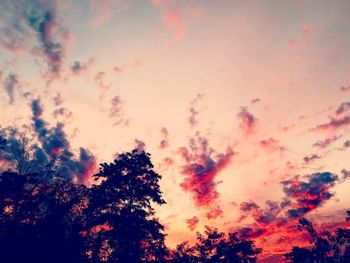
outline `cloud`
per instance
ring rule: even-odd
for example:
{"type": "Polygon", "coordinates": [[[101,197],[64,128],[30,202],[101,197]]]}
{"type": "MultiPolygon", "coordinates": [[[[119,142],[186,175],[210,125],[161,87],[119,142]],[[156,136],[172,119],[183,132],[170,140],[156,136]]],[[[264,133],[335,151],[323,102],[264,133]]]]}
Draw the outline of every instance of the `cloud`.
{"type": "Polygon", "coordinates": [[[350,116],[345,116],[341,118],[331,118],[331,120],[327,123],[321,124],[315,127],[313,130],[332,130],[337,129],[344,126],[350,125],[350,116]]]}
{"type": "Polygon", "coordinates": [[[118,74],[124,71],[126,69],[123,67],[114,66],[113,68],[113,72],[117,74],[118,74]]]}
{"type": "Polygon", "coordinates": [[[69,34],[67,29],[61,25],[59,20],[57,18],[56,6],[57,2],[53,0],[49,1],[36,0],[30,1],[21,0],[17,1],[2,1],[2,4],[0,12],[0,17],[3,17],[3,26],[0,35],[0,42],[2,46],[11,51],[26,50],[29,48],[26,46],[32,42],[27,40],[33,37],[37,40],[39,45],[32,48],[31,53],[43,57],[48,65],[48,72],[52,75],[57,77],[61,72],[65,49],[65,42],[69,34]]]}
{"type": "Polygon", "coordinates": [[[53,97],[53,102],[55,106],[59,106],[63,103],[63,99],[60,93],[57,93],[55,97],[53,97]]]}
{"type": "Polygon", "coordinates": [[[265,228],[259,228],[253,227],[255,228],[247,227],[242,227],[244,228],[240,228],[238,232],[239,233],[241,238],[248,239],[252,239],[257,238],[263,235],[267,232],[267,229],[265,228]]]}
{"type": "Polygon", "coordinates": [[[93,13],[95,17],[94,18],[91,22],[91,26],[94,28],[100,27],[110,20],[114,15],[122,12],[128,9],[130,4],[130,0],[90,0],[90,8],[93,13]]]}
{"type": "Polygon", "coordinates": [[[256,104],[260,102],[262,100],[260,98],[256,98],[251,100],[251,104],[256,104]]]}
{"type": "Polygon", "coordinates": [[[10,74],[5,78],[4,83],[4,87],[7,94],[9,98],[9,104],[13,104],[15,100],[15,89],[19,87],[19,83],[18,78],[16,74],[10,74]]]}
{"type": "Polygon", "coordinates": [[[77,176],[77,182],[80,183],[84,183],[88,181],[91,176],[92,175],[96,172],[97,168],[97,164],[96,157],[88,150],[80,147],[79,152],[79,160],[76,164],[77,176]]]}
{"type": "Polygon", "coordinates": [[[70,144],[64,131],[64,124],[59,122],[53,127],[49,127],[48,123],[42,118],[43,110],[40,99],[36,99],[31,102],[33,128],[35,133],[40,144],[35,146],[35,152],[36,158],[40,158],[41,162],[53,162],[58,164],[57,173],[68,178],[71,178],[80,183],[86,182],[87,179],[92,175],[93,171],[97,169],[96,157],[88,150],[80,147],[79,157],[77,158],[71,148],[70,144]]]}
{"type": "Polygon", "coordinates": [[[350,86],[342,86],[341,88],[340,86],[340,91],[343,92],[350,91],[350,86]]]}
{"type": "Polygon", "coordinates": [[[319,159],[322,157],[317,154],[312,154],[308,156],[305,156],[303,159],[305,163],[310,163],[317,159],[319,159]]]}
{"type": "Polygon", "coordinates": [[[187,219],[186,220],[187,225],[190,230],[193,231],[197,226],[199,222],[199,220],[197,216],[194,216],[194,217],[187,219]]]}
{"type": "Polygon", "coordinates": [[[128,124],[128,119],[126,119],[124,118],[123,109],[123,102],[119,96],[114,96],[116,97],[113,97],[110,103],[111,103],[109,111],[109,117],[113,119],[113,126],[116,126],[121,124],[126,125],[128,124]]]}
{"type": "Polygon", "coordinates": [[[160,10],[162,22],[165,28],[171,32],[171,36],[170,41],[174,43],[178,42],[184,39],[187,33],[189,27],[195,20],[199,18],[202,12],[201,8],[192,4],[184,0],[151,0],[151,3],[160,10]]]}
{"type": "Polygon", "coordinates": [[[100,100],[102,100],[105,96],[107,92],[110,88],[110,85],[106,84],[105,83],[104,79],[106,75],[107,74],[103,71],[100,71],[95,75],[94,80],[97,86],[100,91],[100,100]]]}
{"type": "Polygon", "coordinates": [[[218,206],[216,206],[206,213],[206,217],[209,219],[217,219],[215,218],[219,217],[223,215],[223,213],[222,209],[218,206]]]}
{"type": "Polygon", "coordinates": [[[198,103],[202,100],[204,95],[200,93],[198,94],[197,94],[195,98],[190,102],[190,115],[188,119],[189,123],[191,128],[195,127],[198,123],[197,117],[198,113],[197,107],[198,103]]]}
{"type": "Polygon", "coordinates": [[[241,109],[239,113],[237,115],[240,121],[240,125],[243,130],[248,134],[253,132],[257,122],[257,119],[249,112],[248,111],[246,107],[241,107],[241,109]]]}
{"type": "Polygon", "coordinates": [[[67,119],[71,118],[73,114],[72,111],[68,110],[67,108],[61,107],[59,108],[54,110],[53,114],[54,118],[59,118],[57,117],[61,116],[67,119]]]}
{"type": "Polygon", "coordinates": [[[313,146],[313,147],[321,149],[323,149],[327,147],[331,144],[337,140],[342,137],[341,135],[337,136],[336,135],[328,138],[323,139],[325,140],[320,140],[314,143],[313,146]]]}
{"type": "Polygon", "coordinates": [[[338,115],[339,115],[349,110],[350,110],[350,102],[343,102],[337,109],[335,113],[338,115]]]}
{"type": "MultiPolygon", "coordinates": [[[[340,181],[337,175],[328,172],[312,173],[314,174],[303,176],[304,180],[300,180],[300,176],[296,176],[289,180],[282,181],[283,191],[285,196],[279,202],[268,200],[264,203],[266,207],[262,208],[253,201],[249,201],[241,203],[240,206],[241,215],[238,221],[240,222],[250,216],[254,219],[254,229],[264,229],[268,231],[276,227],[286,226],[291,220],[301,218],[306,214],[319,207],[334,195],[330,190],[333,187],[338,183],[341,183],[345,180],[350,177],[350,172],[345,170],[340,171],[343,175],[340,181]]],[[[243,233],[249,232],[248,229],[243,233]]]]}
{"type": "Polygon", "coordinates": [[[90,66],[94,63],[94,59],[92,58],[85,63],[77,61],[74,61],[70,66],[70,70],[73,75],[79,75],[88,70],[90,66]]]}
{"type": "Polygon", "coordinates": [[[281,152],[286,150],[285,147],[281,146],[280,146],[278,141],[271,137],[269,139],[263,140],[260,141],[260,146],[269,152],[273,152],[277,151],[281,152]]]}
{"type": "Polygon", "coordinates": [[[350,140],[346,140],[343,145],[344,148],[346,148],[350,147],[350,140]]]}
{"type": "Polygon", "coordinates": [[[342,176],[342,180],[346,180],[346,179],[350,178],[350,170],[342,169],[341,172],[342,176]]]}
{"type": "Polygon", "coordinates": [[[196,136],[190,139],[189,148],[183,147],[178,150],[185,162],[185,163],[182,167],[182,173],[185,177],[181,185],[184,190],[191,193],[195,203],[199,207],[207,207],[212,205],[219,198],[219,194],[216,188],[217,182],[215,181],[216,177],[229,163],[234,154],[233,150],[229,146],[225,153],[217,153],[214,149],[210,147],[207,138],[205,138],[196,133],[196,136]]]}
{"type": "Polygon", "coordinates": [[[169,134],[168,130],[164,127],[162,127],[160,131],[162,136],[162,139],[159,146],[160,149],[164,149],[168,147],[169,145],[169,134]]]}
{"type": "Polygon", "coordinates": [[[291,201],[291,208],[287,210],[288,217],[294,218],[298,218],[303,216],[307,213],[315,209],[320,206],[326,201],[330,199],[334,194],[330,192],[330,188],[334,186],[338,180],[337,176],[329,172],[324,172],[320,173],[315,173],[305,177],[309,180],[307,182],[299,180],[299,177],[295,177],[292,179],[281,182],[283,186],[283,190],[286,195],[291,201]]]}
{"type": "Polygon", "coordinates": [[[268,225],[274,222],[274,223],[278,222],[280,224],[286,220],[280,215],[280,214],[282,210],[286,205],[285,200],[284,200],[280,203],[274,201],[268,200],[265,203],[265,208],[263,209],[253,201],[244,202],[240,204],[240,210],[242,213],[241,217],[240,217],[239,221],[241,221],[250,215],[254,218],[255,222],[256,222],[260,225],[268,225]]]}
{"type": "Polygon", "coordinates": [[[197,125],[198,123],[198,121],[196,117],[197,117],[198,113],[198,111],[194,108],[191,107],[190,109],[190,113],[189,122],[190,126],[193,127],[197,125]]]}

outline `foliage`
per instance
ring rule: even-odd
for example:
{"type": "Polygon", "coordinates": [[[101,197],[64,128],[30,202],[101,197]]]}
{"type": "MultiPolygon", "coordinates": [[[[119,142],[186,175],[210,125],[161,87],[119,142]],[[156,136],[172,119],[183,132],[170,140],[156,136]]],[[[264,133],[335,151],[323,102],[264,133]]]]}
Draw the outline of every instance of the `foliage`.
{"type": "Polygon", "coordinates": [[[240,239],[237,233],[229,233],[227,234],[220,232],[215,228],[206,227],[204,234],[197,233],[197,241],[195,245],[191,247],[187,242],[185,242],[177,246],[177,248],[173,253],[173,262],[176,263],[180,262],[189,263],[220,263],[218,262],[227,263],[231,262],[240,263],[245,263],[256,262],[257,256],[261,253],[261,249],[255,247],[253,241],[240,239]]]}
{"type": "Polygon", "coordinates": [[[113,262],[148,262],[161,261],[167,253],[164,243],[163,227],[155,216],[151,203],[164,204],[159,186],[160,175],[154,172],[149,153],[133,151],[120,155],[112,164],[102,164],[99,173],[95,174],[96,179],[102,179],[101,183],[89,188],[79,184],[74,184],[71,180],[57,175],[53,177],[37,173],[24,173],[8,171],[0,174],[0,262],[100,262],[104,261],[113,262]]]}
{"type": "MultiPolygon", "coordinates": [[[[314,263],[345,263],[349,262],[350,254],[350,230],[348,229],[338,228],[333,234],[328,231],[324,231],[319,234],[314,228],[311,222],[304,218],[300,218],[298,228],[301,230],[306,230],[310,237],[311,247],[300,247],[296,246],[291,249],[293,250],[285,255],[286,259],[290,262],[297,263],[297,262],[314,263]]],[[[347,211],[348,217],[350,211],[347,211]]]]}

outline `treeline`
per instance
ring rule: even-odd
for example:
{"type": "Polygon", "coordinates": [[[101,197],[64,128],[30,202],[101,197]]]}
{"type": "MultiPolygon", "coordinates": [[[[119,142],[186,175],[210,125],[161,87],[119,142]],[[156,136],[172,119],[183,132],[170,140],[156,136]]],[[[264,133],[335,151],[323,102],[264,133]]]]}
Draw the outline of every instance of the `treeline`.
{"type": "MultiPolygon", "coordinates": [[[[159,185],[160,175],[154,171],[149,154],[139,150],[121,154],[111,163],[101,164],[98,174],[93,175],[97,183],[88,188],[82,184],[73,183],[71,179],[57,173],[55,165],[47,166],[40,171],[32,172],[28,167],[30,160],[24,148],[22,152],[17,152],[14,169],[1,172],[0,177],[0,262],[9,263],[116,262],[126,263],[131,262],[183,262],[187,263],[212,262],[255,262],[263,250],[255,246],[254,242],[240,237],[238,233],[223,233],[214,228],[207,227],[203,234],[197,234],[197,240],[193,246],[186,241],[173,250],[168,249],[164,244],[165,236],[164,227],[156,217],[153,205],[165,205],[159,185]]],[[[311,244],[308,248],[296,247],[284,257],[290,262],[350,262],[350,230],[338,229],[334,234],[327,232],[319,234],[307,219],[300,219],[300,228],[309,231],[311,244]]],[[[0,152],[6,145],[6,140],[0,137],[0,152]]]]}

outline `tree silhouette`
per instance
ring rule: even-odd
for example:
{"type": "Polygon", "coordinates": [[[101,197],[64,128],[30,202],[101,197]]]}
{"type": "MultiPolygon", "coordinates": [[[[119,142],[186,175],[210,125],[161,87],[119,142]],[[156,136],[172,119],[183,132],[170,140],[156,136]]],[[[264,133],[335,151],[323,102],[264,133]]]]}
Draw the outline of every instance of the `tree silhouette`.
{"type": "Polygon", "coordinates": [[[154,210],[151,204],[156,204],[161,205],[165,203],[161,196],[159,181],[161,176],[155,172],[148,153],[133,150],[132,152],[120,154],[114,162],[109,164],[105,163],[101,164],[99,172],[94,177],[102,182],[92,187],[90,193],[90,203],[87,209],[88,217],[87,227],[89,234],[96,226],[99,230],[90,235],[87,250],[94,262],[106,260],[109,262],[146,262],[159,261],[163,259],[166,253],[164,241],[163,227],[154,216],[154,210]]]}
{"type": "Polygon", "coordinates": [[[255,247],[253,241],[251,241],[239,238],[238,233],[229,233],[227,234],[220,232],[215,228],[206,227],[204,234],[197,233],[197,242],[193,247],[189,246],[187,242],[181,243],[173,253],[173,262],[196,263],[236,263],[247,263],[256,262],[257,256],[261,253],[261,249],[255,247]]]}
{"type": "MultiPolygon", "coordinates": [[[[319,234],[314,228],[311,222],[304,218],[300,218],[298,226],[299,230],[306,230],[310,237],[311,247],[299,247],[297,246],[293,247],[291,252],[285,254],[286,259],[290,262],[297,263],[297,262],[316,263],[344,263],[349,262],[350,254],[350,230],[348,229],[338,228],[333,235],[328,231],[324,231],[319,234]]],[[[348,216],[350,211],[347,211],[348,216]]]]}
{"type": "Polygon", "coordinates": [[[160,176],[153,169],[149,154],[135,150],[129,153],[121,154],[112,164],[102,164],[99,172],[94,177],[101,182],[89,188],[79,184],[75,184],[69,179],[56,175],[52,177],[37,173],[21,173],[8,171],[0,174],[0,262],[12,263],[27,262],[39,263],[60,262],[161,262],[167,253],[164,243],[163,227],[154,216],[153,204],[164,205],[159,185],[160,176]]]}
{"type": "Polygon", "coordinates": [[[0,210],[1,208],[0,221],[1,228],[0,235],[0,262],[79,262],[82,243],[82,239],[76,230],[77,223],[73,214],[72,208],[80,202],[80,198],[86,189],[84,186],[71,184],[67,179],[61,178],[56,178],[51,181],[43,181],[39,175],[35,174],[22,175],[14,172],[6,172],[0,175],[0,210]]]}

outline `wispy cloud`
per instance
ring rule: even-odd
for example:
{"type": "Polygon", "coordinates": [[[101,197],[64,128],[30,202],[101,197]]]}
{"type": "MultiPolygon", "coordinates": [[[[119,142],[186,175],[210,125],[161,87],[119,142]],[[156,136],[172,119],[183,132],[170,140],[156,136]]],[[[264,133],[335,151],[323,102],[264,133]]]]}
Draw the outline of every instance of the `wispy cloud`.
{"type": "Polygon", "coordinates": [[[57,12],[56,8],[57,2],[53,0],[49,1],[42,1],[38,0],[28,1],[21,0],[19,1],[1,1],[0,17],[1,15],[4,19],[2,28],[1,26],[2,33],[0,36],[0,41],[1,45],[11,51],[28,50],[33,54],[44,58],[48,66],[48,74],[52,77],[57,77],[60,75],[62,68],[62,62],[65,55],[65,49],[66,41],[69,35],[67,28],[64,27],[57,18],[57,12]],[[39,45],[32,48],[27,45],[33,42],[27,40],[32,37],[35,38],[39,45]]]}
{"type": "Polygon", "coordinates": [[[201,16],[202,10],[199,6],[192,4],[187,1],[183,0],[151,0],[151,3],[159,9],[161,14],[161,19],[163,24],[165,28],[171,32],[170,42],[175,43],[180,41],[184,39],[188,31],[189,26],[197,19],[201,16]]]}

